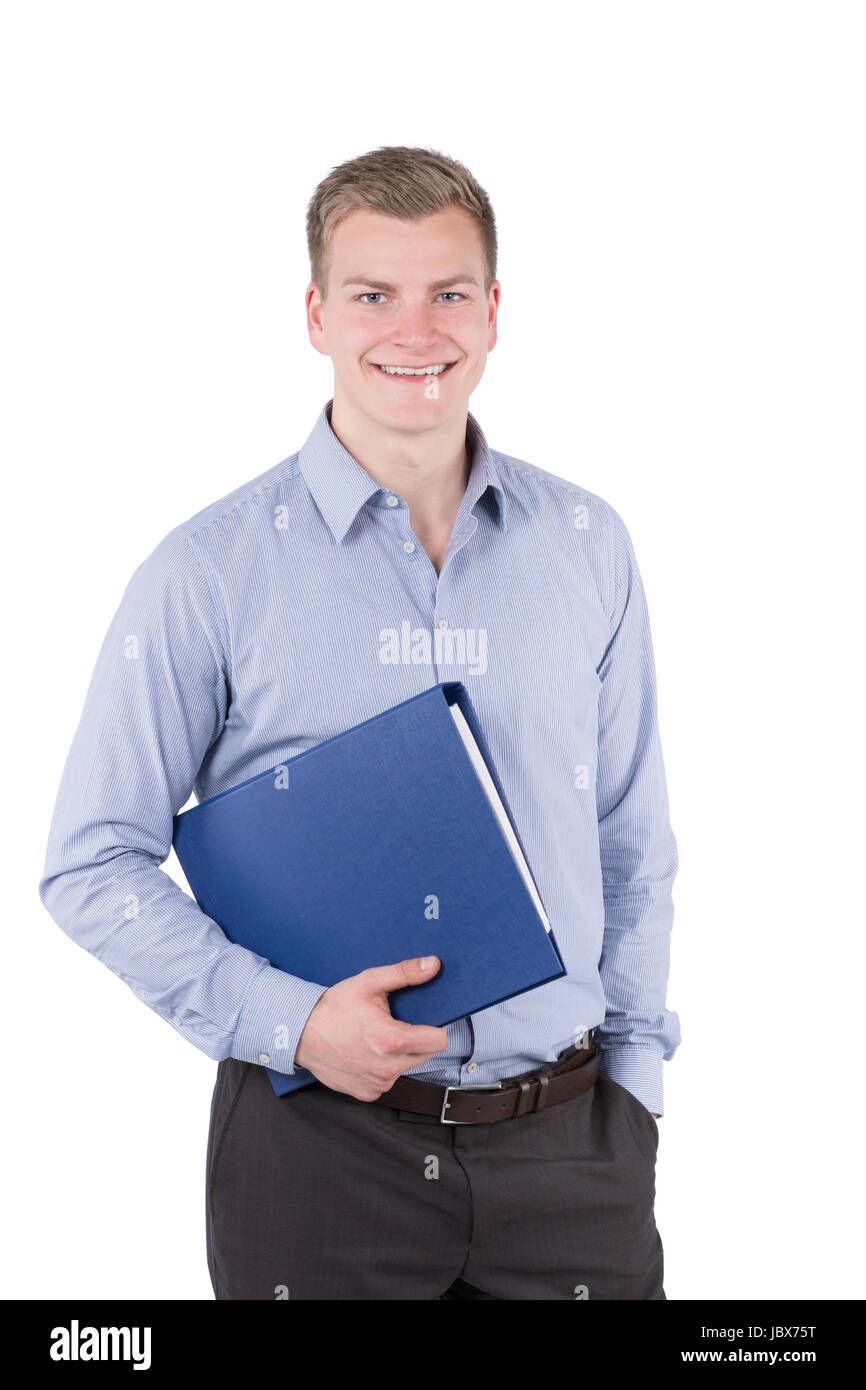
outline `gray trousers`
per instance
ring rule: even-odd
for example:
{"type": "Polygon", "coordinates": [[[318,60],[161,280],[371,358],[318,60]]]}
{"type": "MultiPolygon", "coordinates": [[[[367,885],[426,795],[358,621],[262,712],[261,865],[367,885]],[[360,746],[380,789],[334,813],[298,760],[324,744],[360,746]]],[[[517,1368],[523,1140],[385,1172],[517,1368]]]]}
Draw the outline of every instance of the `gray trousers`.
{"type": "Polygon", "coordinates": [[[207,1262],[216,1300],[424,1300],[483,1298],[514,1300],[664,1300],[662,1243],[653,1217],[658,1126],[644,1106],[622,1086],[602,1074],[586,1094],[538,1112],[495,1123],[451,1126],[346,1096],[317,1083],[277,1098],[262,1066],[229,1058],[219,1062],[212,1103],[206,1165],[207,1262]]]}

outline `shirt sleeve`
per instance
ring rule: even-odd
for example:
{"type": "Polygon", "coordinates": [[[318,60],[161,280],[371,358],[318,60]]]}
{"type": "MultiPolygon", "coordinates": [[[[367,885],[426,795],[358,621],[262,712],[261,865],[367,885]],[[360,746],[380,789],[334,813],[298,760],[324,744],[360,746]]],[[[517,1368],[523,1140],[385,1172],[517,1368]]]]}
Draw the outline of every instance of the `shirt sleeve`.
{"type": "Polygon", "coordinates": [[[646,599],[630,536],[618,514],[610,509],[611,637],[597,672],[601,681],[596,796],[605,913],[602,951],[599,966],[607,1010],[597,1038],[602,1048],[600,1070],[632,1092],[652,1112],[663,1114],[662,1060],[670,1060],[681,1040],[678,1015],[665,1007],[673,913],[672,887],[678,865],[678,852],[669,817],[666,783],[657,722],[655,669],[646,599]]]}
{"type": "Polygon", "coordinates": [[[325,987],[278,970],[254,952],[235,944],[160,867],[171,851],[174,816],[189,800],[201,763],[223,729],[229,702],[229,663],[213,594],[186,533],[172,531],[133,574],[102,644],[60,784],[39,891],[42,902],[64,932],[121,978],[138,998],[211,1059],[234,1057],[293,1075],[295,1051],[306,1020],[325,987]]]}

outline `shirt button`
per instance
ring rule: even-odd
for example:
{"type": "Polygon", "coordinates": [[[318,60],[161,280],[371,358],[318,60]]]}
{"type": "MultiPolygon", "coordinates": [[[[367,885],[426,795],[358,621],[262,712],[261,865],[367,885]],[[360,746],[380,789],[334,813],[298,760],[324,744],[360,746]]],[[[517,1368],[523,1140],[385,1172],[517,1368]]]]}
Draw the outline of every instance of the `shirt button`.
{"type": "Polygon", "coordinates": [[[258,1059],[261,1063],[266,1064],[270,1062],[270,1058],[269,1054],[265,1053],[258,1054],[258,1059]]]}
{"type": "Polygon", "coordinates": [[[410,554],[414,551],[415,547],[414,543],[410,541],[406,541],[403,546],[404,551],[408,554],[410,554]]]}
{"type": "Polygon", "coordinates": [[[468,1065],[467,1070],[470,1073],[475,1071],[478,1065],[473,1062],[468,1065]]]}
{"type": "Polygon", "coordinates": [[[399,505],[399,498],[393,495],[388,495],[386,499],[387,506],[394,507],[399,505]]]}
{"type": "Polygon", "coordinates": [[[178,1026],[182,1026],[182,1018],[178,1015],[173,1016],[173,1023],[178,1026]]]}
{"type": "Polygon", "coordinates": [[[438,629],[446,629],[448,625],[448,621],[444,618],[440,618],[438,621],[438,629]]]}

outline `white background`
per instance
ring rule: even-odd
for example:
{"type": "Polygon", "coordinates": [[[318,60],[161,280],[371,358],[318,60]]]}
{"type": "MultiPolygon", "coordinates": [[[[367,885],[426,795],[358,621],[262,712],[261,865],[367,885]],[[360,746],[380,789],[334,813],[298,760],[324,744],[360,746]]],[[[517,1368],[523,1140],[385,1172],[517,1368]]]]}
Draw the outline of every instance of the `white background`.
{"type": "Polygon", "coordinates": [[[665,1072],[656,1200],[669,1299],[862,1298],[863,721],[864,213],[864,7],[845,3],[440,4],[436,6],[149,3],[7,6],[0,46],[4,192],[2,332],[5,605],[3,1043],[3,1297],[213,1298],[205,1261],[204,1162],[215,1063],[184,1041],[56,926],[36,895],[54,797],[102,637],[132,571],[174,525],[301,447],[333,387],[329,360],[311,349],[305,327],[305,207],[316,183],[338,162],[384,144],[427,145],[463,160],[492,197],[500,234],[500,338],[470,405],[492,445],[601,493],[627,521],[650,602],[671,813],[680,851],[668,1005],[680,1015],[683,1043],[665,1072]]]}

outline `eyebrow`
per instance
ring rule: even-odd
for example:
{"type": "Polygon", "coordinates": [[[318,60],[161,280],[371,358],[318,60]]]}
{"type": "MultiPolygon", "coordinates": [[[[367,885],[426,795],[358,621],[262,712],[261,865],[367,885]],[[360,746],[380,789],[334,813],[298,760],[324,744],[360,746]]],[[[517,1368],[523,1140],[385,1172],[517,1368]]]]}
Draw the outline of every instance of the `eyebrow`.
{"type": "MultiPolygon", "coordinates": [[[[427,288],[431,291],[444,289],[456,284],[470,284],[480,288],[478,281],[474,276],[467,274],[448,277],[430,283],[427,288]]],[[[389,283],[355,275],[344,280],[341,287],[352,285],[361,285],[368,286],[378,291],[396,292],[397,287],[389,283]]]]}

